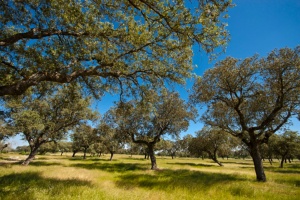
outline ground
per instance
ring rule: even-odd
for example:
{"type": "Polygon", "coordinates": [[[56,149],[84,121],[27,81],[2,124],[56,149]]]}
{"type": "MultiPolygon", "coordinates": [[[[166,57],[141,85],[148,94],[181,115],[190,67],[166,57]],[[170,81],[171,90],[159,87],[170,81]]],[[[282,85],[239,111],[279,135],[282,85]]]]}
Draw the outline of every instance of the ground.
{"type": "Polygon", "coordinates": [[[75,158],[71,158],[71,153],[63,155],[55,154],[39,156],[28,166],[21,166],[19,161],[27,157],[14,153],[1,153],[0,158],[0,200],[15,199],[23,200],[46,199],[128,199],[132,200],[147,199],[181,199],[249,199],[281,199],[296,200],[300,195],[300,161],[288,162],[283,169],[279,168],[279,160],[271,166],[268,162],[264,162],[267,178],[267,183],[257,182],[251,159],[235,159],[221,160],[225,167],[220,167],[211,161],[193,158],[183,158],[157,157],[158,171],[150,170],[150,160],[144,160],[143,156],[115,155],[113,161],[109,161],[109,154],[102,157],[89,157],[84,161],[79,153],[75,158]]]}

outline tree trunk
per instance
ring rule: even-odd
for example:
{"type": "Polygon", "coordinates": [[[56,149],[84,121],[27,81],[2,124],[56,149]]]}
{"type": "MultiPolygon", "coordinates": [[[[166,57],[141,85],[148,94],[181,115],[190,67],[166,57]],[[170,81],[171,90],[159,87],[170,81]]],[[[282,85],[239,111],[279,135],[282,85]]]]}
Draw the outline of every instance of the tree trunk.
{"type": "Polygon", "coordinates": [[[285,154],[283,155],[282,156],[281,163],[280,164],[280,168],[283,168],[283,164],[286,159],[286,154],[285,154]]]}
{"type": "Polygon", "coordinates": [[[75,155],[77,152],[78,151],[73,151],[73,153],[72,157],[75,157],[75,155]]]}
{"type": "Polygon", "coordinates": [[[61,152],[61,156],[62,156],[64,152],[62,150],[61,152]]]}
{"type": "Polygon", "coordinates": [[[87,148],[84,148],[84,154],[83,159],[86,159],[86,156],[87,148]]]}
{"type": "Polygon", "coordinates": [[[254,165],[256,174],[256,178],[258,182],[259,181],[265,182],[266,180],[266,176],[264,172],[263,164],[260,152],[259,151],[259,146],[256,142],[252,142],[251,146],[249,146],[250,148],[250,154],[253,160],[254,165]]]}
{"type": "Polygon", "coordinates": [[[28,157],[27,157],[25,161],[23,161],[22,165],[26,166],[34,159],[36,154],[38,150],[38,147],[33,147],[31,150],[31,151],[28,157]]]}
{"type": "Polygon", "coordinates": [[[220,162],[218,161],[216,152],[215,150],[213,154],[210,152],[208,152],[208,153],[212,160],[218,164],[220,166],[225,166],[220,162]]]}
{"type": "Polygon", "coordinates": [[[150,145],[152,144],[148,145],[149,151],[149,155],[151,162],[151,170],[155,170],[159,169],[157,167],[156,158],[154,152],[154,145],[150,145]]]}
{"type": "Polygon", "coordinates": [[[111,157],[110,155],[110,160],[111,162],[114,154],[114,152],[110,151],[111,157]]]}
{"type": "Polygon", "coordinates": [[[268,160],[269,160],[270,165],[272,165],[272,159],[269,158],[268,160]]]}

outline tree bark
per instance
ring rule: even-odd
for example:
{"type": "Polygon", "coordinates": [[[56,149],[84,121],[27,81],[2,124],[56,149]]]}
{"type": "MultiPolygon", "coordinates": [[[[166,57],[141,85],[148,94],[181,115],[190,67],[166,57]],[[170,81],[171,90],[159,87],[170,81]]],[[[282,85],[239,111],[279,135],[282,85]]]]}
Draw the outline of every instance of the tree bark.
{"type": "Polygon", "coordinates": [[[256,177],[257,181],[266,182],[266,176],[264,172],[263,164],[260,152],[259,151],[259,144],[255,143],[257,142],[251,142],[253,143],[249,146],[250,150],[250,154],[253,160],[254,165],[256,174],[256,177]]]}
{"type": "Polygon", "coordinates": [[[26,166],[34,159],[36,154],[38,150],[38,147],[33,147],[31,150],[31,151],[28,157],[23,161],[22,165],[26,166]]]}
{"type": "Polygon", "coordinates": [[[149,155],[151,162],[151,170],[155,170],[159,169],[157,167],[156,158],[154,152],[154,145],[150,144],[148,145],[149,151],[149,155]]]}

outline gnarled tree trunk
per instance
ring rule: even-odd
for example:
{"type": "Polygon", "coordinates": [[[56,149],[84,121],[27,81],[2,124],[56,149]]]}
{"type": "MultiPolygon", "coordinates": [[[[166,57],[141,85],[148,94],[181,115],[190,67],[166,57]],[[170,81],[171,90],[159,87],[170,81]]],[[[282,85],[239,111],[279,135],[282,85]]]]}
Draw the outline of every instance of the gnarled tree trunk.
{"type": "Polygon", "coordinates": [[[257,181],[260,181],[265,182],[266,180],[266,176],[264,172],[263,164],[260,152],[259,151],[259,144],[255,142],[252,142],[250,146],[249,144],[250,152],[250,154],[253,160],[254,165],[256,174],[257,181]]]}
{"type": "Polygon", "coordinates": [[[154,152],[154,145],[152,144],[148,144],[149,154],[149,155],[151,162],[151,168],[152,170],[156,170],[158,169],[157,167],[156,158],[154,152]]]}
{"type": "Polygon", "coordinates": [[[40,145],[36,146],[31,147],[31,150],[29,155],[22,163],[22,165],[26,166],[34,159],[36,154],[37,154],[38,149],[40,145]]]}

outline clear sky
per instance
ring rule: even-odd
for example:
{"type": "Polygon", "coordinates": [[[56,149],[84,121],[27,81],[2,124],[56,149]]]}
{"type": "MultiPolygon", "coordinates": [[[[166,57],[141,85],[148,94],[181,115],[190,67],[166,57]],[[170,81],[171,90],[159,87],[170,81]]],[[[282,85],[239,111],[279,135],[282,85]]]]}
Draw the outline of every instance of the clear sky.
{"type": "MultiPolygon", "coordinates": [[[[275,48],[279,49],[285,47],[293,48],[300,44],[300,0],[233,0],[233,4],[237,5],[229,10],[228,29],[229,30],[231,39],[228,45],[225,53],[219,56],[217,60],[221,60],[228,56],[243,59],[252,56],[257,53],[261,56],[265,56],[275,48]]],[[[194,72],[201,76],[205,70],[213,66],[215,62],[209,63],[208,61],[208,57],[205,53],[195,52],[193,63],[199,67],[194,72]]],[[[106,95],[96,106],[102,114],[107,111],[112,104],[117,98],[106,95]]],[[[199,122],[195,123],[197,124],[191,123],[189,130],[186,133],[192,134],[196,131],[201,129],[203,125],[199,122]]],[[[26,144],[21,142],[19,138],[14,138],[9,141],[14,147],[26,144]]],[[[293,120],[294,124],[290,129],[300,131],[300,122],[296,120],[293,120]]],[[[182,97],[186,98],[187,96],[185,92],[182,92],[182,97]]],[[[188,90],[191,85],[187,85],[188,90]]]]}

